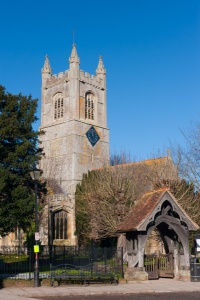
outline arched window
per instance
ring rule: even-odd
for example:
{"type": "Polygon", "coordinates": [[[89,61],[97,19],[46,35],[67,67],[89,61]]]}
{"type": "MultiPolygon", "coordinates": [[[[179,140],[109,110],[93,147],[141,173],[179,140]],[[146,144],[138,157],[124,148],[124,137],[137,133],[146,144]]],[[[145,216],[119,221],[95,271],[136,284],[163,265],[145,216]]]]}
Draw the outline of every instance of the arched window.
{"type": "Polygon", "coordinates": [[[59,119],[63,117],[64,109],[63,94],[61,93],[57,93],[56,96],[55,94],[53,98],[54,102],[54,119],[59,119]]]}
{"type": "Polygon", "coordinates": [[[85,99],[85,119],[95,120],[94,119],[94,95],[91,93],[87,93],[85,99]]]}
{"type": "Polygon", "coordinates": [[[64,211],[59,211],[54,214],[54,239],[67,239],[67,213],[64,211]]]}

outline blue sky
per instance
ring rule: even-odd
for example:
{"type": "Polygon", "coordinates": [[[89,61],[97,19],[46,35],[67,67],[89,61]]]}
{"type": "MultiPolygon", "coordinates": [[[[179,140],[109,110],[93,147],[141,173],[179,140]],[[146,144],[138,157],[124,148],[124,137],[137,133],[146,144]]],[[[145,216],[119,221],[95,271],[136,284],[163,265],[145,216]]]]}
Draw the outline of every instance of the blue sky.
{"type": "Polygon", "coordinates": [[[68,59],[71,52],[73,40],[73,34],[81,64],[80,69],[95,74],[99,56],[102,55],[107,74],[107,91],[108,125],[110,129],[110,153],[124,151],[137,159],[145,159],[157,154],[159,149],[162,154],[170,146],[170,142],[184,145],[184,140],[181,131],[187,129],[192,121],[199,121],[200,115],[200,0],[126,0],[122,1],[110,0],[104,1],[81,0],[73,1],[62,0],[56,1],[48,0],[8,0],[1,3],[1,11],[0,26],[1,30],[0,51],[0,84],[4,85],[9,92],[13,93],[32,94],[33,98],[39,98],[38,116],[40,116],[41,84],[41,69],[44,63],[45,55],[49,55],[50,63],[54,74],[68,69],[68,59]]]}

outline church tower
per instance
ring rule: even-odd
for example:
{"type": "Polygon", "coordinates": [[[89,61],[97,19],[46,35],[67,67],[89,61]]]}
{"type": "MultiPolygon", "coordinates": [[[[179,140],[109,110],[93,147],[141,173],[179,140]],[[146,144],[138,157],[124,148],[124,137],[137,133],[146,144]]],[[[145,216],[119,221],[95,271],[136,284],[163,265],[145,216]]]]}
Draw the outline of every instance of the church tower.
{"type": "Polygon", "coordinates": [[[109,131],[107,127],[106,108],[106,71],[101,57],[100,56],[95,76],[80,70],[80,62],[75,45],[73,45],[71,55],[69,59],[69,69],[56,75],[52,75],[49,59],[47,55],[42,70],[42,96],[41,125],[40,130],[45,131],[40,139],[45,155],[41,161],[40,167],[43,171],[43,178],[46,180],[50,190],[48,198],[48,213],[48,228],[43,227],[41,236],[44,244],[48,241],[56,245],[76,245],[76,239],[74,235],[75,231],[75,223],[74,198],[77,183],[81,181],[83,173],[87,173],[90,170],[104,166],[109,163],[109,131]]]}

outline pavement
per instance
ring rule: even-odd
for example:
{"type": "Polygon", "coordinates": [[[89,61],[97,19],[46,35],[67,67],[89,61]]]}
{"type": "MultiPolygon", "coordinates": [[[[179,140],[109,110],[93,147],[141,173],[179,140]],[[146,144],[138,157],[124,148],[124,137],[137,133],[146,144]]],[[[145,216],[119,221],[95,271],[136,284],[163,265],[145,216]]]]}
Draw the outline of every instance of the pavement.
{"type": "Polygon", "coordinates": [[[37,287],[14,287],[4,288],[0,289],[0,300],[18,300],[39,299],[42,297],[58,296],[58,297],[70,295],[85,295],[120,294],[149,293],[181,292],[188,291],[186,292],[196,291],[200,291],[200,282],[190,282],[178,281],[174,279],[165,279],[164,278],[157,280],[153,280],[142,282],[125,283],[123,284],[121,283],[117,285],[105,284],[91,284],[87,286],[81,285],[64,285],[56,287],[45,286],[37,287]]]}

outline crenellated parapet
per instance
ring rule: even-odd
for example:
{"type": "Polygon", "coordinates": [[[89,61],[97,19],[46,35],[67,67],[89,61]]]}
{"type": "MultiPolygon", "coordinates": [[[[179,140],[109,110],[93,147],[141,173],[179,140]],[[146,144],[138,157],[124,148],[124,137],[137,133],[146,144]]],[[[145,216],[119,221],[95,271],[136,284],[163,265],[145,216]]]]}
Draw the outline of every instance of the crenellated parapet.
{"type": "MultiPolygon", "coordinates": [[[[99,89],[104,90],[105,90],[104,82],[102,78],[97,75],[91,75],[90,73],[82,71],[81,69],[79,75],[80,73],[79,81],[83,83],[87,83],[87,84],[99,89]]],[[[70,72],[71,71],[67,70],[64,72],[59,72],[58,74],[54,74],[49,78],[47,78],[45,84],[46,88],[59,84],[64,83],[70,81],[70,72]]]]}
{"type": "Polygon", "coordinates": [[[96,75],[91,75],[90,73],[86,72],[85,72],[79,68],[80,62],[80,60],[77,53],[76,46],[77,45],[73,44],[72,52],[70,57],[69,60],[69,69],[64,72],[60,72],[57,74],[53,74],[52,76],[52,69],[51,69],[48,55],[46,55],[44,65],[42,69],[42,84],[43,90],[45,90],[56,85],[65,83],[74,80],[74,83],[75,81],[78,89],[79,82],[90,86],[98,89],[104,91],[106,90],[106,70],[104,67],[103,61],[101,56],[100,55],[98,65],[96,71],[96,75]]]}
{"type": "Polygon", "coordinates": [[[80,70],[80,81],[84,83],[86,83],[102,90],[106,89],[105,88],[104,83],[102,77],[101,79],[98,75],[94,76],[96,75],[90,75],[90,73],[86,72],[85,72],[82,70],[80,70]]]}
{"type": "Polygon", "coordinates": [[[64,71],[66,72],[59,72],[58,74],[54,74],[49,78],[46,80],[46,87],[50,87],[58,84],[64,83],[69,81],[69,70],[64,71]]]}

